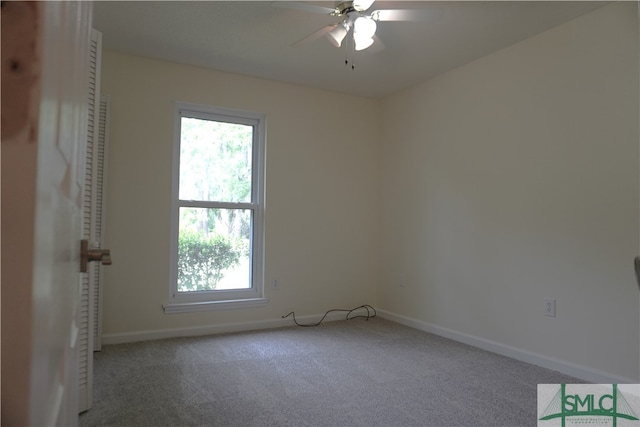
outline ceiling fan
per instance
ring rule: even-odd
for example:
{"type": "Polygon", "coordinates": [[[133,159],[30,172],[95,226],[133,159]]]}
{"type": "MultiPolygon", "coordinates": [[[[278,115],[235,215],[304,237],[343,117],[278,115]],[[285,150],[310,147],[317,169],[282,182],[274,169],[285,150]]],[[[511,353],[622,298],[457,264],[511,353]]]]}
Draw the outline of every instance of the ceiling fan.
{"type": "Polygon", "coordinates": [[[360,51],[372,46],[375,40],[379,40],[375,35],[378,22],[387,21],[414,21],[437,20],[442,16],[442,10],[438,8],[418,9],[381,9],[368,12],[375,0],[355,0],[351,1],[340,1],[334,8],[330,8],[304,2],[272,1],[273,6],[294,9],[340,17],[341,21],[335,24],[326,26],[291,45],[300,46],[325,35],[334,46],[339,47],[351,30],[355,50],[360,51]]]}

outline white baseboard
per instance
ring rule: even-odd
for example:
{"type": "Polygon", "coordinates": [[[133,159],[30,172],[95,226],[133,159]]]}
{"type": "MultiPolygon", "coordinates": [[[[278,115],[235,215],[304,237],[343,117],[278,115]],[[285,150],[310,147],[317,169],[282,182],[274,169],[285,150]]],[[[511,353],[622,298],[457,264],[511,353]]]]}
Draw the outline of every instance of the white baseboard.
{"type": "MultiPolygon", "coordinates": [[[[247,331],[277,328],[279,327],[296,326],[291,316],[285,319],[281,318],[247,322],[229,323],[191,327],[144,331],[137,331],[124,333],[102,334],[102,345],[118,344],[145,341],[190,336],[198,336],[247,331]]],[[[323,314],[320,315],[296,316],[297,321],[302,324],[309,324],[317,322],[322,318],[323,314]]],[[[333,321],[345,319],[345,313],[329,313],[326,317],[323,322],[333,321]]]]}
{"type": "Polygon", "coordinates": [[[463,333],[384,310],[377,309],[377,314],[382,318],[463,343],[518,360],[539,366],[581,379],[592,383],[609,384],[638,384],[638,379],[624,377],[612,374],[585,366],[576,364],[539,354],[490,340],[463,333]]]}

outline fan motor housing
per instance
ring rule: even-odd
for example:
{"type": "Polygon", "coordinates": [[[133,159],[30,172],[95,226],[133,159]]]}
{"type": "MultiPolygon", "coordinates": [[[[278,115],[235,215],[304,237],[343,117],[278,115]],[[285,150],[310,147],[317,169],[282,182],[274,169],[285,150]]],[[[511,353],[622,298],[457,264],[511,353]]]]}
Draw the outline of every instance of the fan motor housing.
{"type": "Polygon", "coordinates": [[[336,15],[345,15],[345,16],[352,12],[356,12],[356,10],[353,6],[353,1],[348,1],[337,4],[336,9],[336,15]]]}

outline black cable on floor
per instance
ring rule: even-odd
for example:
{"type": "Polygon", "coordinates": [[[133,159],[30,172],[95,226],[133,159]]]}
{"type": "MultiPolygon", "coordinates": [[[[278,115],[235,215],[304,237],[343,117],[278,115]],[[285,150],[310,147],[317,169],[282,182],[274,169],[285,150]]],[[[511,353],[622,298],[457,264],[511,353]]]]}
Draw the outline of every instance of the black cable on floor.
{"type": "Polygon", "coordinates": [[[311,324],[300,324],[296,319],[295,314],[293,311],[282,317],[283,319],[292,316],[294,321],[296,325],[303,327],[314,327],[320,325],[324,320],[329,313],[334,312],[347,312],[346,316],[346,320],[349,320],[359,318],[365,318],[368,322],[369,318],[376,317],[377,314],[375,309],[371,306],[367,304],[360,306],[353,309],[332,309],[327,311],[321,319],[317,323],[311,324]],[[365,308],[368,314],[362,315],[351,316],[354,311],[365,308]]]}

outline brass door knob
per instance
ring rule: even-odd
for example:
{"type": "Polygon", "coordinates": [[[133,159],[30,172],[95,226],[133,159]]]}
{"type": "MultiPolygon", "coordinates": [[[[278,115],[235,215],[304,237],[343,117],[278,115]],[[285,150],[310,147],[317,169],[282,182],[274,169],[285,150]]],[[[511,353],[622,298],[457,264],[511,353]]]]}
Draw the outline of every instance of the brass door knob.
{"type": "Polygon", "coordinates": [[[81,260],[80,271],[83,272],[87,272],[88,262],[99,261],[103,265],[111,265],[112,263],[110,255],[110,250],[106,249],[89,249],[88,244],[88,240],[84,239],[85,240],[81,240],[81,260]]]}

